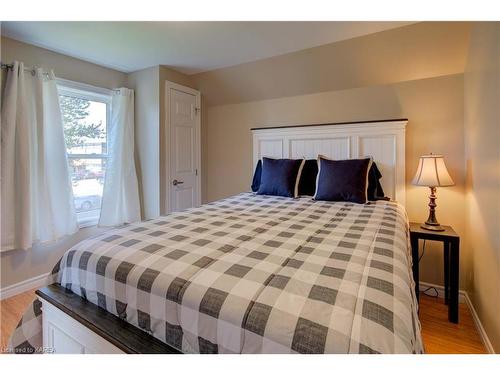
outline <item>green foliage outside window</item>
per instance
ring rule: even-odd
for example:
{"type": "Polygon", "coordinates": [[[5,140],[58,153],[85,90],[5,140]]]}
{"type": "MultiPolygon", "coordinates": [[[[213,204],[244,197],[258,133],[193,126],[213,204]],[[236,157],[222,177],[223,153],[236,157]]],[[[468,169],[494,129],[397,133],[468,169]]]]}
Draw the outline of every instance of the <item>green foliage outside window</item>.
{"type": "Polygon", "coordinates": [[[90,123],[86,123],[83,121],[89,114],[88,109],[90,105],[90,101],[89,100],[66,96],[60,96],[60,105],[63,118],[65,140],[67,149],[70,149],[74,147],[81,146],[85,143],[85,138],[98,139],[104,139],[105,136],[101,120],[98,124],[90,123]]]}

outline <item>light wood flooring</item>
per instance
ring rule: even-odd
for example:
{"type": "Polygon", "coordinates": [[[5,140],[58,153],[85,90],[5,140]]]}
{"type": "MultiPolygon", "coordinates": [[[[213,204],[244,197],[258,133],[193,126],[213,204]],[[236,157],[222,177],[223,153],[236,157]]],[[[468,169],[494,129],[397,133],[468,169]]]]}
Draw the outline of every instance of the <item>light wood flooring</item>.
{"type": "MultiPolygon", "coordinates": [[[[454,353],[463,354],[472,354],[487,353],[476,328],[470,312],[466,304],[459,304],[460,311],[459,314],[460,320],[459,324],[449,323],[447,319],[447,307],[442,300],[426,296],[421,294],[420,301],[420,318],[422,326],[422,332],[426,353],[433,354],[450,354],[454,353]]],[[[0,333],[1,343],[0,350],[6,347],[9,338],[11,333],[16,326],[26,307],[30,304],[34,297],[34,290],[32,290],[4,300],[0,302],[0,333]]]]}
{"type": "Polygon", "coordinates": [[[25,292],[10,298],[0,301],[0,352],[3,353],[7,345],[9,337],[21,318],[23,313],[35,297],[35,289],[25,292]]]}
{"type": "Polygon", "coordinates": [[[478,354],[487,353],[486,349],[478,332],[467,304],[463,303],[459,303],[459,324],[456,324],[448,322],[448,306],[444,305],[444,300],[432,297],[426,296],[420,293],[420,305],[419,316],[422,327],[422,335],[426,353],[431,354],[478,354]]]}

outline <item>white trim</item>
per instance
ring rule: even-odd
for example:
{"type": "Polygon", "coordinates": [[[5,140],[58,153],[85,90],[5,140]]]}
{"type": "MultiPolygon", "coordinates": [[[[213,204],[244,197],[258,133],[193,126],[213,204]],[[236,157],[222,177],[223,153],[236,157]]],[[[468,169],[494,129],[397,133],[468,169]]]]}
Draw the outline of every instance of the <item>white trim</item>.
{"type": "Polygon", "coordinates": [[[30,290],[35,288],[39,288],[47,285],[48,279],[50,272],[13,284],[0,289],[0,300],[6,299],[30,290]]]}
{"type": "Polygon", "coordinates": [[[464,292],[465,300],[466,304],[468,305],[469,309],[471,312],[474,322],[477,328],[483,342],[489,354],[495,354],[495,351],[484,328],[474,307],[471,300],[466,292],[464,292]]]}
{"type": "MultiPolygon", "coordinates": [[[[58,95],[69,96],[89,100],[106,104],[106,143],[108,146],[108,129],[110,125],[112,112],[111,111],[113,90],[106,89],[68,80],[58,79],[57,82],[58,95]]],[[[73,154],[67,153],[68,158],[104,158],[108,157],[108,154],[73,154]]]]}
{"type": "Polygon", "coordinates": [[[85,228],[96,226],[97,226],[99,221],[100,213],[101,210],[99,208],[99,215],[96,217],[88,219],[79,219],[78,216],[78,212],[77,215],[77,219],[78,225],[80,229],[85,228]]]}
{"type": "MultiPolygon", "coordinates": [[[[484,345],[487,350],[490,354],[496,354],[491,343],[475,309],[469,296],[467,292],[463,290],[459,290],[459,303],[466,303],[470,311],[475,324],[484,345]]],[[[444,299],[444,287],[439,285],[423,282],[419,282],[419,291],[422,292],[429,287],[437,288],[438,293],[438,297],[444,299]]]]}
{"type": "Polygon", "coordinates": [[[109,158],[109,155],[107,154],[67,154],[68,156],[68,158],[79,159],[105,159],[109,158]]]}
{"type": "Polygon", "coordinates": [[[63,87],[68,89],[74,92],[80,91],[89,92],[96,94],[102,98],[102,99],[106,100],[106,97],[110,97],[116,90],[100,87],[95,86],[79,82],[69,80],[60,78],[56,78],[56,84],[63,87]]]}
{"type": "MultiPolygon", "coordinates": [[[[74,97],[97,102],[104,103],[106,106],[106,136],[107,154],[76,154],[66,153],[68,160],[75,159],[98,159],[105,160],[109,158],[109,127],[111,123],[112,109],[112,95],[117,91],[73,81],[58,78],[56,81],[59,95],[74,97]]],[[[77,214],[77,221],[79,228],[83,228],[98,225],[99,215],[96,218],[82,219],[77,214]]]]}
{"type": "Polygon", "coordinates": [[[170,115],[169,111],[170,105],[170,90],[173,89],[190,94],[196,97],[196,108],[198,108],[195,113],[196,119],[196,161],[197,165],[196,168],[197,172],[196,176],[197,192],[195,205],[197,206],[201,205],[201,178],[202,174],[201,153],[201,95],[200,91],[166,80],[165,83],[165,101],[164,105],[165,117],[165,146],[161,152],[166,152],[165,159],[165,197],[162,199],[163,203],[163,214],[171,212],[171,204],[170,200],[171,196],[171,173],[169,151],[170,153],[170,115]]]}
{"type": "MultiPolygon", "coordinates": [[[[444,300],[445,296],[444,286],[439,285],[425,282],[420,282],[419,285],[419,291],[422,292],[427,289],[431,287],[436,289],[438,293],[438,297],[444,300]]],[[[463,290],[459,290],[459,303],[465,303],[465,296],[466,292],[463,290]]]]}
{"type": "Polygon", "coordinates": [[[375,128],[374,130],[380,129],[380,127],[384,127],[384,131],[393,130],[405,130],[408,120],[393,120],[389,121],[378,121],[362,123],[336,124],[315,125],[291,126],[287,126],[264,128],[257,128],[252,131],[265,135],[273,135],[278,131],[280,132],[285,131],[298,134],[307,135],[310,133],[322,132],[327,129],[333,129],[340,132],[345,132],[349,133],[353,130],[363,131],[367,128],[375,128]]]}

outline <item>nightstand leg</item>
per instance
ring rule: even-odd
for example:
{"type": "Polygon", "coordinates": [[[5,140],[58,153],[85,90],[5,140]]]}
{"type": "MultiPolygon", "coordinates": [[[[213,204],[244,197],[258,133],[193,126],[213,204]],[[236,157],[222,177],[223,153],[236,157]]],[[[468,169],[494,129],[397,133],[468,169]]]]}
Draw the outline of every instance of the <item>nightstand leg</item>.
{"type": "Polygon", "coordinates": [[[411,239],[412,257],[412,265],[413,277],[415,284],[415,292],[417,300],[418,303],[419,299],[419,243],[418,238],[414,236],[411,236],[410,241],[411,239]]]}
{"type": "Polygon", "coordinates": [[[450,267],[449,257],[450,249],[450,242],[446,241],[443,242],[444,252],[444,274],[445,304],[448,305],[449,301],[449,283],[450,277],[449,273],[450,267]]]}
{"type": "Polygon", "coordinates": [[[457,238],[451,241],[450,258],[450,293],[448,309],[448,315],[449,321],[454,323],[458,323],[458,308],[459,286],[459,239],[457,238]]]}

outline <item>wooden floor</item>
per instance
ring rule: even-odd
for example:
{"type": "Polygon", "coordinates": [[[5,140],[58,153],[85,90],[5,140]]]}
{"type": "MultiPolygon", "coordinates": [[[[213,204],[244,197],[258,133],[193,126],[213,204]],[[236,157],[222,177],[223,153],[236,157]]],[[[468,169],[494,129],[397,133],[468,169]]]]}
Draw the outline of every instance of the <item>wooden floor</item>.
{"type": "Polygon", "coordinates": [[[476,354],[487,353],[486,349],[479,335],[468,306],[464,303],[459,303],[459,324],[450,323],[447,319],[448,309],[443,300],[432,297],[426,296],[420,293],[420,305],[419,316],[422,327],[422,335],[426,353],[433,354],[476,354]]]}
{"type": "MultiPolygon", "coordinates": [[[[462,354],[477,353],[486,353],[486,350],[477,331],[470,312],[466,304],[460,304],[460,324],[449,323],[447,319],[447,307],[442,300],[426,296],[421,295],[420,302],[420,318],[422,326],[422,334],[426,353],[433,354],[448,354],[457,353],[462,354]]],[[[5,348],[11,333],[16,326],[22,314],[26,308],[34,298],[34,290],[0,301],[0,324],[1,348],[5,348]]]]}
{"type": "Polygon", "coordinates": [[[3,353],[7,345],[9,337],[14,329],[17,325],[23,313],[35,297],[35,289],[32,290],[1,301],[0,302],[0,351],[3,353]]]}

